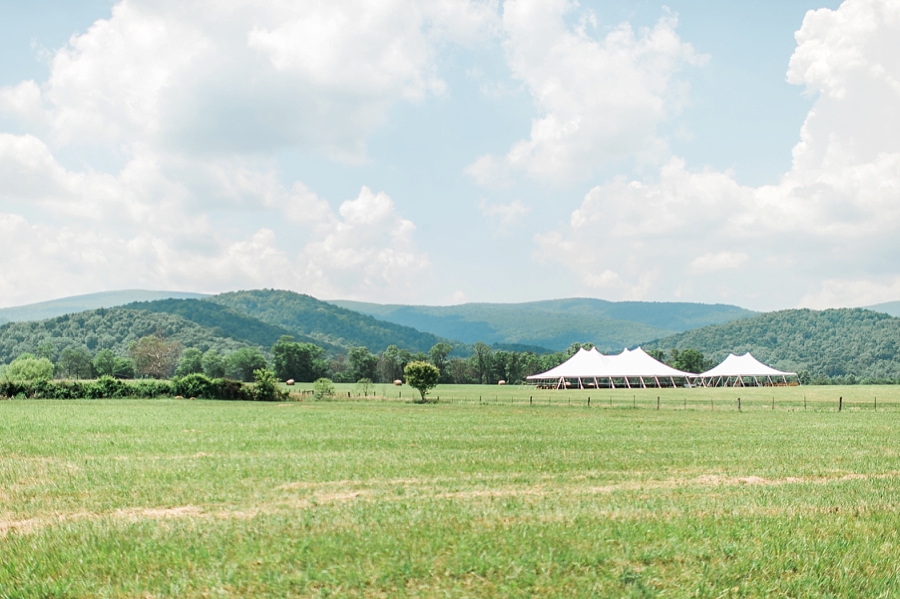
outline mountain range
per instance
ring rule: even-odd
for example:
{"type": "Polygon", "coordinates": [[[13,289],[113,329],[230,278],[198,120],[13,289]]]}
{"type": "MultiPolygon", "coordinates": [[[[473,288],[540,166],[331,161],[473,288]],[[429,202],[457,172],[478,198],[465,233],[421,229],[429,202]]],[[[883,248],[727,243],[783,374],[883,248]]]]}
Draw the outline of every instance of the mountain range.
{"type": "Polygon", "coordinates": [[[414,352],[427,352],[436,342],[451,342],[458,357],[470,355],[473,343],[481,340],[501,350],[543,352],[563,350],[574,342],[593,342],[606,353],[642,344],[646,349],[698,349],[714,362],[731,353],[751,352],[759,359],[781,369],[827,378],[847,377],[900,380],[900,319],[890,315],[900,311],[900,302],[881,304],[872,309],[786,310],[760,314],[734,306],[681,303],[616,302],[579,298],[517,304],[468,304],[444,307],[385,305],[345,301],[325,302],[304,294],[275,290],[238,291],[209,296],[137,290],[73,297],[0,311],[5,317],[18,318],[33,315],[53,317],[0,324],[0,364],[23,353],[51,347],[55,357],[66,347],[109,348],[123,355],[131,341],[148,334],[157,334],[180,342],[184,347],[213,348],[225,354],[245,346],[268,350],[283,335],[324,347],[329,355],[345,353],[353,346],[364,346],[376,354],[392,344],[414,352]],[[77,311],[87,305],[115,306],[77,311]]]}
{"type": "Polygon", "coordinates": [[[553,351],[563,350],[573,343],[590,341],[603,351],[619,350],[695,328],[753,316],[758,313],[732,305],[665,302],[613,302],[588,298],[573,298],[513,304],[473,303],[452,306],[425,306],[387,305],[340,300],[330,302],[336,305],[394,323],[411,327],[470,344],[480,341],[490,344],[521,344],[546,348],[553,351]]]}

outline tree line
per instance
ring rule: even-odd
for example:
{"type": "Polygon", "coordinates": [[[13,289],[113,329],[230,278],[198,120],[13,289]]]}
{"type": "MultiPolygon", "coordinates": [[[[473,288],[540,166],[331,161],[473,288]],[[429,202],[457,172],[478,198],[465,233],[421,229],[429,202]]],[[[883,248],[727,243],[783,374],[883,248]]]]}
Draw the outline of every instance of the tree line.
{"type": "MultiPolygon", "coordinates": [[[[403,379],[408,364],[419,362],[431,364],[438,370],[438,383],[465,384],[521,384],[528,376],[549,370],[567,360],[581,348],[590,349],[594,345],[574,343],[564,351],[546,354],[495,349],[481,341],[475,344],[469,357],[450,357],[454,347],[446,342],[435,343],[428,352],[414,352],[391,345],[379,353],[373,353],[366,347],[354,347],[343,353],[328,357],[325,349],[312,343],[295,341],[292,336],[283,335],[266,354],[259,347],[243,347],[226,354],[212,348],[205,351],[192,347],[185,348],[176,340],[149,334],[131,343],[123,356],[105,348],[93,353],[86,347],[69,347],[62,350],[54,363],[51,359],[55,352],[50,343],[39,346],[36,352],[23,354],[6,367],[2,377],[8,380],[65,379],[91,379],[105,376],[117,379],[165,379],[200,374],[210,379],[226,379],[249,382],[254,381],[258,370],[271,370],[276,379],[310,383],[324,377],[334,382],[355,383],[362,381],[389,383],[403,379]]],[[[698,373],[712,366],[700,351],[688,348],[669,352],[650,350],[652,356],[682,370],[698,373]]]]}

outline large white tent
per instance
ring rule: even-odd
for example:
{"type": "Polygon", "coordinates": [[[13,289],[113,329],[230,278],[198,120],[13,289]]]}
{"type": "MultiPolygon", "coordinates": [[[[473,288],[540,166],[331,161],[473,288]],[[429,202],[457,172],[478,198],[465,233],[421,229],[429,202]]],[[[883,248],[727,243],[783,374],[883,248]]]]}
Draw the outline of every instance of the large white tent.
{"type": "Polygon", "coordinates": [[[788,382],[788,377],[797,377],[796,373],[779,371],[760,362],[748,352],[740,357],[730,353],[722,363],[706,372],[691,377],[699,381],[704,387],[727,386],[745,386],[750,379],[757,386],[799,384],[799,381],[788,382]]]}
{"type": "Polygon", "coordinates": [[[558,389],[574,386],[581,389],[606,387],[617,388],[677,386],[675,378],[687,380],[692,375],[665,365],[652,357],[639,347],[634,350],[625,349],[622,353],[615,355],[605,355],[593,348],[589,351],[581,349],[567,361],[548,371],[527,377],[528,380],[541,384],[554,386],[558,389]]]}

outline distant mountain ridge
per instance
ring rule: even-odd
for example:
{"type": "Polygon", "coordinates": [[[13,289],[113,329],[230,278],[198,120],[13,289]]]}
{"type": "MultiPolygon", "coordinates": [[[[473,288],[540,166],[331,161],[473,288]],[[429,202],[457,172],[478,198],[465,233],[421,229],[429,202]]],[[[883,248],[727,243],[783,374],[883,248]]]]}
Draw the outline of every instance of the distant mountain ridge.
{"type": "Polygon", "coordinates": [[[203,294],[186,292],[143,290],[121,290],[73,296],[15,307],[0,308],[0,323],[7,322],[14,322],[37,321],[64,315],[102,308],[111,308],[134,302],[167,299],[182,299],[207,297],[203,294]]]}
{"type": "Polygon", "coordinates": [[[900,317],[900,301],[895,301],[891,302],[886,302],[866,307],[865,309],[888,314],[894,317],[900,317]]]}
{"type": "Polygon", "coordinates": [[[411,327],[467,343],[482,341],[491,344],[517,344],[544,347],[557,351],[564,349],[573,343],[590,341],[603,350],[617,350],[694,328],[753,316],[758,313],[732,305],[677,302],[613,302],[589,298],[571,298],[511,304],[475,303],[452,306],[424,306],[386,305],[335,299],[330,303],[387,321],[411,327]]]}

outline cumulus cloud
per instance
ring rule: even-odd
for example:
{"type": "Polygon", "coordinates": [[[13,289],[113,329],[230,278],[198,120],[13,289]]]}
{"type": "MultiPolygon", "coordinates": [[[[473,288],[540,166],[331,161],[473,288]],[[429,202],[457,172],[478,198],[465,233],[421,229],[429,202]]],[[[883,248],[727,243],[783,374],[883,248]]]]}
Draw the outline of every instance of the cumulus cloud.
{"type": "Polygon", "coordinates": [[[677,18],[670,14],[660,19],[654,27],[637,32],[627,23],[617,26],[599,40],[589,34],[587,20],[572,26],[567,21],[578,5],[567,0],[509,0],[504,5],[503,16],[504,48],[513,76],[525,84],[542,115],[532,122],[530,138],[516,143],[504,157],[482,156],[466,170],[481,185],[501,184],[509,178],[510,171],[523,172],[533,178],[556,181],[587,178],[595,169],[635,158],[653,162],[665,155],[666,143],[657,133],[657,125],[676,112],[683,99],[684,88],[674,77],[685,65],[701,63],[704,59],[676,35],[677,18]]]}
{"type": "Polygon", "coordinates": [[[113,7],[111,18],[99,20],[52,56],[50,77],[42,86],[30,81],[0,90],[0,109],[16,114],[54,137],[54,144],[87,143],[111,145],[141,143],[209,152],[264,151],[279,147],[299,145],[348,160],[364,159],[366,137],[384,121],[392,102],[443,92],[445,85],[435,72],[435,46],[448,39],[470,41],[490,31],[497,12],[491,3],[460,0],[431,3],[416,0],[284,3],[276,2],[183,3],[124,0],[113,7]]]}
{"type": "Polygon", "coordinates": [[[365,189],[337,209],[300,181],[284,182],[273,154],[286,146],[349,162],[366,161],[365,143],[395,104],[442,94],[447,87],[436,70],[436,52],[445,44],[475,45],[495,33],[499,17],[494,0],[408,0],[286,3],[233,0],[218,3],[123,0],[104,18],[51,54],[49,78],[44,82],[26,81],[0,89],[0,113],[19,119],[28,134],[0,133],[0,218],[6,231],[0,297],[6,304],[71,292],[130,286],[207,290],[251,286],[283,286],[323,295],[402,300],[418,295],[412,278],[428,276],[432,265],[415,243],[415,225],[400,215],[389,195],[365,189]],[[215,222],[223,213],[247,215],[246,223],[224,229],[215,222]],[[276,230],[286,221],[298,227],[297,239],[284,239],[276,230]],[[79,167],[59,157],[79,155],[79,167]]]}
{"type": "Polygon", "coordinates": [[[798,46],[789,64],[788,79],[819,95],[800,132],[800,140],[793,150],[793,167],[778,184],[754,188],[740,186],[729,172],[689,169],[681,159],[673,158],[647,182],[619,179],[591,190],[573,213],[569,227],[537,236],[544,254],[573,267],[586,288],[630,298],[680,293],[695,297],[716,296],[753,302],[760,289],[776,289],[767,300],[775,304],[787,301],[809,305],[862,304],[887,298],[896,291],[894,281],[881,282],[895,267],[893,258],[900,253],[896,232],[900,224],[900,119],[895,108],[900,95],[895,82],[900,79],[900,4],[883,0],[848,0],[835,11],[824,9],[808,13],[797,36],[798,46]]]}
{"type": "Polygon", "coordinates": [[[522,219],[531,212],[531,207],[526,205],[520,200],[516,199],[508,203],[491,203],[486,200],[480,202],[478,207],[480,212],[494,223],[499,233],[507,233],[510,228],[520,223],[522,219]]]}

